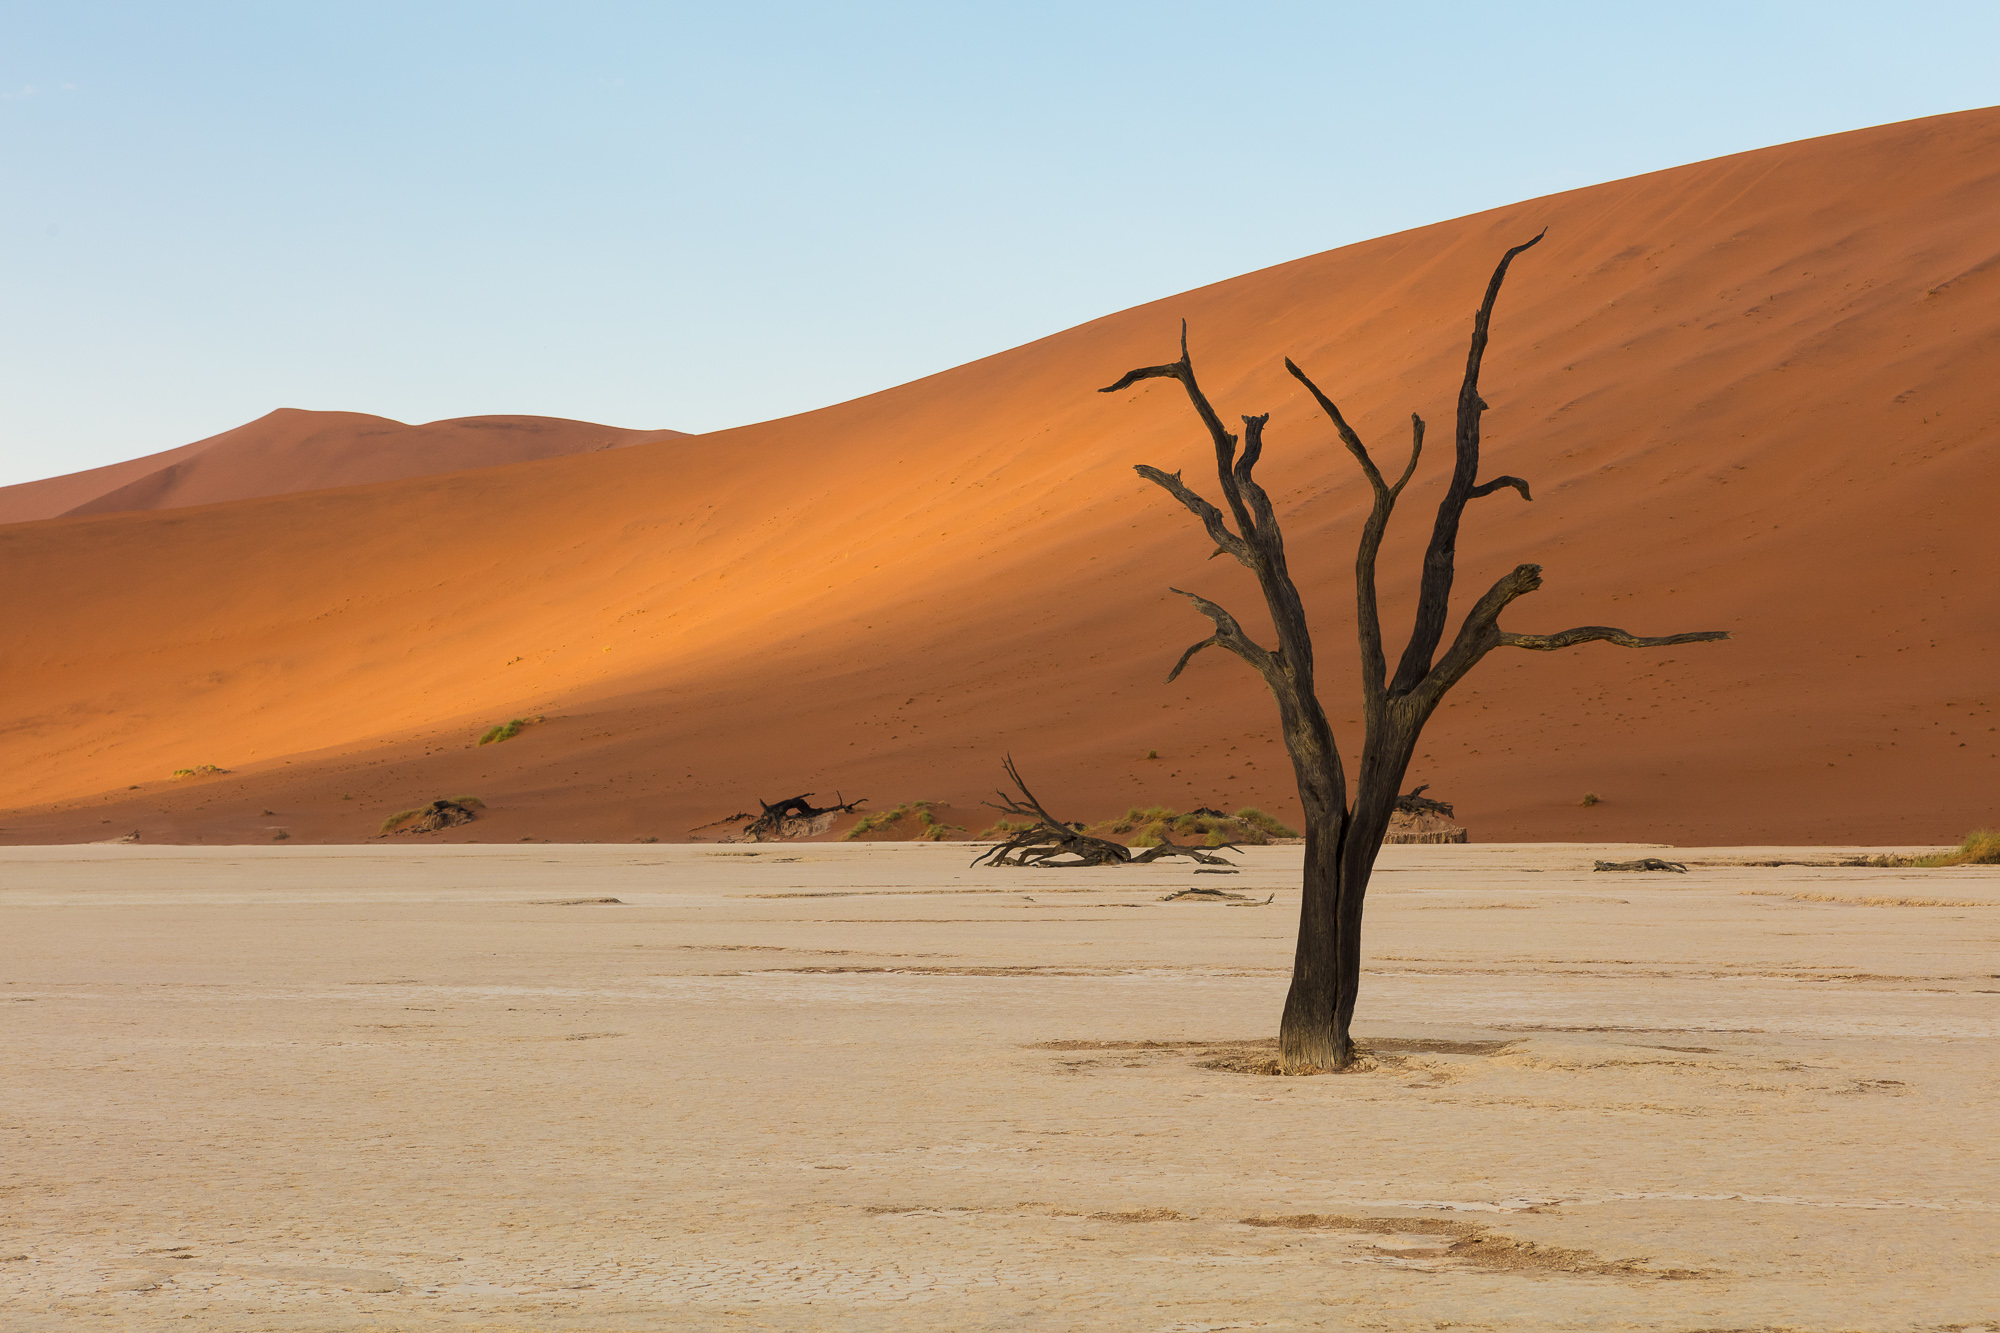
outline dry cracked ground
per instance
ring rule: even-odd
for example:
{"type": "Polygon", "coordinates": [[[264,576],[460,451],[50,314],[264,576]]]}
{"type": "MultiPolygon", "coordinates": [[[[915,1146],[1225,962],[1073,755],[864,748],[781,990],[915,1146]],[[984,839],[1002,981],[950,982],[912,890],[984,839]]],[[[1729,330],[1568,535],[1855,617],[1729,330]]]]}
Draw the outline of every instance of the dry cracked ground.
{"type": "Polygon", "coordinates": [[[1288,1079],[1263,1073],[1288,971],[1299,850],[1253,848],[1229,877],[1167,865],[1075,871],[969,869],[962,845],[10,849],[0,859],[0,1326],[12,1333],[78,1329],[361,1330],[1439,1329],[2000,1330],[2000,871],[1851,868],[1832,850],[1680,849],[1688,874],[1593,872],[1607,848],[1574,845],[1389,848],[1374,890],[1359,1032],[1372,1054],[1348,1075],[1288,1079]]]}

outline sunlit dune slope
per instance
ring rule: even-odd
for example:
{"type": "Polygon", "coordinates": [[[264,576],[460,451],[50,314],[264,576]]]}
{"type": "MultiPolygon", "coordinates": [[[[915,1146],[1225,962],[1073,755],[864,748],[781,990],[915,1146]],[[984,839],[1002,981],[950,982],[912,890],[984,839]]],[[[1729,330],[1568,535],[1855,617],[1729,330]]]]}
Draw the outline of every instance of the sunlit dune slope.
{"type": "Polygon", "coordinates": [[[1992,516],[2000,485],[2000,112],[1979,111],[1788,145],[1523,203],[1332,251],[1123,312],[918,382],[791,419],[612,451],[312,494],[0,528],[8,582],[0,838],[358,839],[418,799],[476,793],[491,809],[461,836],[672,840],[710,819],[803,791],[970,804],[993,785],[1008,750],[1057,810],[1092,819],[1136,803],[1296,811],[1267,693],[1241,662],[1206,653],[1170,688],[1160,679],[1207,626],[1168,586],[1201,590],[1261,627],[1256,590],[1132,464],[1149,461],[1214,489],[1207,442],[1171,383],[1097,394],[1128,367],[1170,359],[1184,317],[1199,371],[1224,413],[1273,412],[1262,473],[1286,520],[1292,563],[1319,626],[1322,695],[1351,750],[1352,553],[1365,491],[1327,424],[1281,367],[1287,353],[1316,375],[1384,458],[1400,460],[1412,408],[1431,418],[1433,446],[1383,555],[1387,620],[1399,637],[1441,479],[1469,315],[1499,251],[1548,227],[1503,294],[1486,374],[1489,473],[1528,477],[1534,502],[1505,491],[1473,505],[1460,544],[1460,608],[1518,561],[1544,564],[1546,585],[1502,621],[1519,632],[1609,623],[1643,634],[1723,628],[1733,642],[1643,653],[1597,645],[1559,654],[1495,653],[1437,715],[1413,770],[1480,840],[1581,837],[1694,842],[1938,841],[1997,819],[2000,534],[1992,516]],[[493,721],[546,717],[499,745],[472,744],[493,721]],[[167,775],[201,763],[230,773],[174,783],[167,775]]]}
{"type": "Polygon", "coordinates": [[[78,473],[0,488],[0,522],[19,522],[52,517],[173,508],[345,486],[569,455],[672,437],[680,432],[626,430],[564,419],[529,416],[482,416],[411,425],[368,414],[280,409],[243,426],[173,450],[78,473]]]}

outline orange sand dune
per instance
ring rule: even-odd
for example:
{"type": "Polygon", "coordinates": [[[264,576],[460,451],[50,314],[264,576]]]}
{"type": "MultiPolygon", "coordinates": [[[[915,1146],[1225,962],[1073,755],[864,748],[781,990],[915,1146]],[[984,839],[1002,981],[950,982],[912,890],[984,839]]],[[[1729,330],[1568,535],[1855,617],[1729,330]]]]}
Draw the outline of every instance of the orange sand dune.
{"type": "MultiPolygon", "coordinates": [[[[6,584],[0,839],[365,839],[388,813],[434,796],[478,794],[491,813],[457,833],[489,840],[678,838],[702,822],[803,790],[969,805],[990,788],[1010,750],[1050,804],[1085,819],[1138,803],[1296,810],[1268,695],[1241,663],[1207,653],[1171,688],[1160,678],[1205,625],[1167,586],[1201,589],[1259,625],[1255,590],[1131,464],[1144,460],[1204,480],[1206,442],[1171,384],[1095,393],[1129,367],[1168,359],[1184,316],[1203,378],[1224,412],[1273,412],[1263,473],[1286,518],[1294,570],[1320,627],[1322,692],[1351,747],[1351,557],[1365,495],[1351,462],[1280,363],[1288,353],[1315,374],[1386,457],[1399,457],[1413,407],[1444,442],[1469,313],[1500,249],[1549,227],[1503,295],[1487,366],[1488,470],[1530,478],[1534,502],[1504,492],[1473,507],[1460,545],[1461,605],[1523,559],[1546,566],[1546,588],[1509,610],[1516,631],[1610,622],[1640,633],[1725,628],[1735,641],[1659,652],[1495,653],[1438,714],[1411,775],[1455,805],[1474,838],[1880,843],[1943,840],[2000,818],[2000,619],[1991,612],[2000,558],[1992,498],[2000,493],[2000,111],[1984,110],[1782,146],[1510,206],[1310,257],[1121,313],[891,391],[737,431],[495,468],[164,512],[61,519],[0,529],[6,584]],[[497,745],[472,744],[491,722],[538,713],[548,719],[497,745]],[[175,782],[167,775],[202,763],[230,773],[175,782]]],[[[1406,624],[1415,563],[1446,467],[1433,455],[1408,496],[1383,558],[1388,623],[1406,624]]]]}
{"type": "Polygon", "coordinates": [[[54,517],[171,508],[353,485],[575,454],[678,436],[682,432],[626,430],[564,419],[528,416],[483,416],[409,425],[368,414],[280,409],[243,426],[176,449],[78,473],[0,488],[0,524],[54,517]]]}

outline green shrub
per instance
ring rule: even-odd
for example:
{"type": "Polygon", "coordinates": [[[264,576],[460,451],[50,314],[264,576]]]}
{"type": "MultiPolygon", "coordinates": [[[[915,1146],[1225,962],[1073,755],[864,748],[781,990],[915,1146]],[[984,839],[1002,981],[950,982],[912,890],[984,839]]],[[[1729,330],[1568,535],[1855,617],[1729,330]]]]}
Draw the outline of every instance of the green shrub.
{"type": "Polygon", "coordinates": [[[524,718],[515,718],[505,723],[494,726],[479,736],[477,744],[484,745],[508,740],[519,734],[524,728],[544,721],[543,717],[539,716],[524,718]]]}
{"type": "Polygon", "coordinates": [[[177,779],[203,777],[224,774],[229,770],[210,764],[203,764],[194,767],[174,770],[172,776],[177,779]]]}
{"type": "Polygon", "coordinates": [[[850,829],[843,836],[843,840],[857,840],[867,834],[890,826],[909,813],[910,807],[906,804],[900,804],[891,810],[866,814],[850,829]]]}
{"type": "Polygon", "coordinates": [[[1982,829],[1968,834],[1956,849],[1943,853],[1911,858],[1905,863],[1914,866],[1937,867],[1961,865],[2000,865],[2000,830],[1982,829]]]}
{"type": "Polygon", "coordinates": [[[379,833],[387,834],[404,824],[429,812],[431,806],[427,805],[401,811],[391,816],[380,826],[379,833]]]}
{"type": "Polygon", "coordinates": [[[935,802],[921,801],[900,804],[890,810],[865,816],[843,836],[843,840],[856,840],[869,833],[889,829],[914,814],[916,826],[912,840],[946,841],[953,832],[967,832],[963,827],[941,822],[935,815],[935,802]]]}
{"type": "Polygon", "coordinates": [[[1285,838],[1295,838],[1301,836],[1298,832],[1256,807],[1246,807],[1236,812],[1236,818],[1246,824],[1261,830],[1269,836],[1285,838]]]}
{"type": "Polygon", "coordinates": [[[1583,796],[1579,804],[1584,807],[1590,807],[1600,803],[1600,798],[1595,792],[1587,792],[1583,796]]]}

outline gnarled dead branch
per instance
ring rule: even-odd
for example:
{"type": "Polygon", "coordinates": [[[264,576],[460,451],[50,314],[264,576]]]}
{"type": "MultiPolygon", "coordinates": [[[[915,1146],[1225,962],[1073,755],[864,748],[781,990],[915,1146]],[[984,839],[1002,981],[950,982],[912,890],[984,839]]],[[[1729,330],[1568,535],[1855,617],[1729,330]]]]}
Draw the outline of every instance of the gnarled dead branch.
{"type": "Polygon", "coordinates": [[[1182,856],[1210,866],[1231,864],[1208,849],[1180,846],[1167,841],[1138,853],[1123,844],[1086,835],[1081,824],[1061,820],[1049,813],[1027,786],[1010,755],[1004,761],[1004,769],[1021,794],[1018,799],[1002,791],[996,793],[1000,801],[983,803],[1005,815],[1032,821],[975,858],[970,865],[1071,868],[1148,863],[1167,856],[1182,856]]]}

